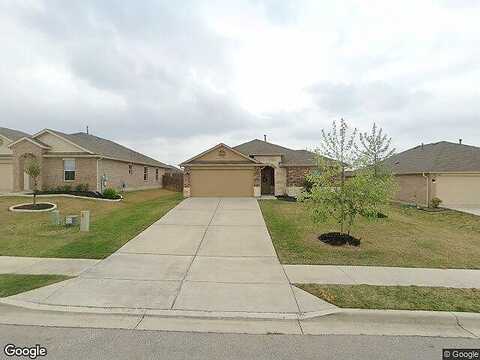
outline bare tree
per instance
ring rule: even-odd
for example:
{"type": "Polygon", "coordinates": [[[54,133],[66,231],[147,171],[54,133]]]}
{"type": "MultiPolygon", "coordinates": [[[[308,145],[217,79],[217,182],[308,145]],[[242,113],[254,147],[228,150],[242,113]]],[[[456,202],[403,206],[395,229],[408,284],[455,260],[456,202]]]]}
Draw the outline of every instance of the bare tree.
{"type": "Polygon", "coordinates": [[[365,132],[359,134],[360,144],[354,144],[357,160],[363,165],[373,168],[375,176],[378,175],[380,166],[383,161],[393,155],[396,149],[391,148],[391,138],[384,134],[382,128],[378,127],[374,122],[370,133],[365,132]]]}
{"type": "Polygon", "coordinates": [[[39,176],[41,172],[40,163],[34,158],[30,159],[29,159],[27,163],[25,168],[25,172],[32,178],[33,182],[33,204],[35,207],[36,203],[36,197],[38,189],[38,176],[39,176]]]}

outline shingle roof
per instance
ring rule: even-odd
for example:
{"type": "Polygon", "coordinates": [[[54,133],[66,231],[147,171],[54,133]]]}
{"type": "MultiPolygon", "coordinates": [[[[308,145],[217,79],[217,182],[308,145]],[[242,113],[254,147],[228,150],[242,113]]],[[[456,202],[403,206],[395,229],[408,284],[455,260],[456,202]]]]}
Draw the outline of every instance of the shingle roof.
{"type": "Polygon", "coordinates": [[[130,162],[139,163],[160,167],[171,168],[171,166],[156,160],[119,144],[109,140],[81,132],[72,134],[65,134],[57,132],[60,135],[65,137],[72,142],[96,154],[130,162]]]}
{"type": "Polygon", "coordinates": [[[255,139],[248,142],[235,146],[234,149],[246,155],[283,155],[282,165],[289,166],[301,165],[310,166],[316,166],[316,154],[306,150],[295,150],[291,149],[264,141],[255,139]]]}
{"type": "Polygon", "coordinates": [[[23,137],[30,137],[31,135],[21,131],[16,130],[3,127],[0,127],[0,134],[11,140],[12,142],[17,140],[23,137]]]}
{"type": "Polygon", "coordinates": [[[444,141],[428,144],[418,146],[395,155],[388,159],[385,163],[391,169],[394,174],[402,174],[446,172],[475,172],[480,171],[480,148],[478,147],[455,143],[444,141]]]}

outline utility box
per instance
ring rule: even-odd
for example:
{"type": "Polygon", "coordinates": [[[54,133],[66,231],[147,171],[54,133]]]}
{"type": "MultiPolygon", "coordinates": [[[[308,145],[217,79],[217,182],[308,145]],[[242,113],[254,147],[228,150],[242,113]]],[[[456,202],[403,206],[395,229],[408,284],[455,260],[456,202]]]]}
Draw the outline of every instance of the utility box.
{"type": "Polygon", "coordinates": [[[80,218],[80,231],[84,232],[88,232],[89,231],[90,221],[90,211],[86,210],[88,211],[81,211],[80,218]]]}
{"type": "Polygon", "coordinates": [[[78,215],[68,215],[66,216],[65,225],[68,226],[78,225],[79,222],[78,219],[79,218],[78,215]]]}

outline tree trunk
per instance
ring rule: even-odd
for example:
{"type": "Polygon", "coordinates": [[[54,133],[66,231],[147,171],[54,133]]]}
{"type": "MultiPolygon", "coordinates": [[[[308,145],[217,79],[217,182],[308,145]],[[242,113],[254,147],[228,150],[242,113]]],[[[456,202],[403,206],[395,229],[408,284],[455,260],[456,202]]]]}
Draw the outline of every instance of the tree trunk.
{"type": "Polygon", "coordinates": [[[345,174],[345,168],[342,164],[341,183],[341,233],[345,232],[344,231],[345,212],[345,208],[344,203],[345,202],[344,195],[345,174]]]}

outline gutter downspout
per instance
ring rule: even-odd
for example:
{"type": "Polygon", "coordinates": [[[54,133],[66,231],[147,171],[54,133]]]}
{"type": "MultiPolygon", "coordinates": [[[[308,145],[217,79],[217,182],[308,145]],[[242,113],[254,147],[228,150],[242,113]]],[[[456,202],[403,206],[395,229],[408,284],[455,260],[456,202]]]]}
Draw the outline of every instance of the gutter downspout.
{"type": "Polygon", "coordinates": [[[423,171],[422,173],[422,178],[423,176],[426,180],[426,205],[428,208],[430,204],[429,197],[429,178],[423,171]]]}
{"type": "Polygon", "coordinates": [[[97,157],[96,166],[96,173],[97,187],[97,191],[100,191],[101,193],[101,185],[99,179],[99,160],[100,162],[103,158],[104,157],[99,157],[98,159],[97,157]],[[100,190],[99,188],[100,186],[100,190]]]}

